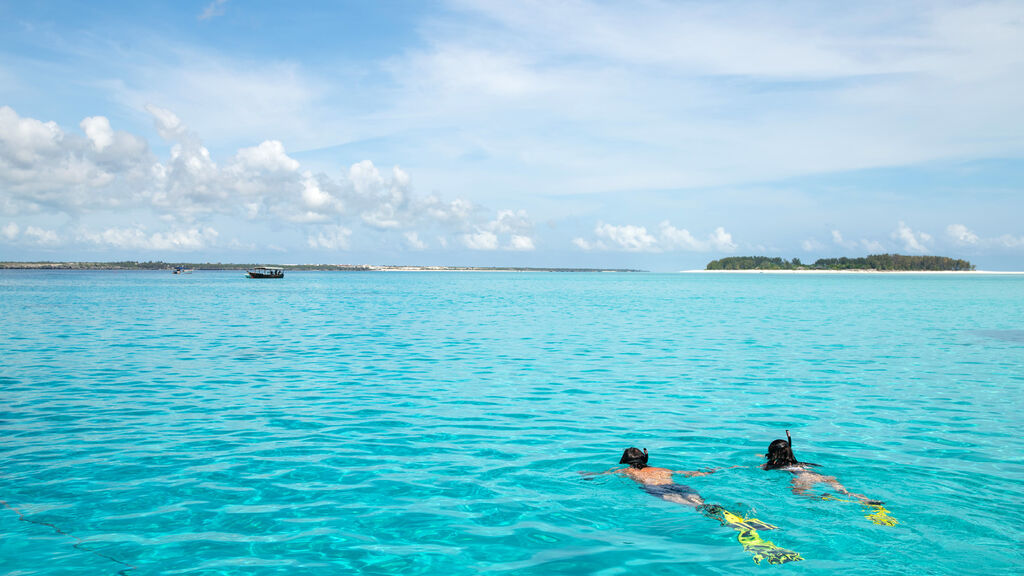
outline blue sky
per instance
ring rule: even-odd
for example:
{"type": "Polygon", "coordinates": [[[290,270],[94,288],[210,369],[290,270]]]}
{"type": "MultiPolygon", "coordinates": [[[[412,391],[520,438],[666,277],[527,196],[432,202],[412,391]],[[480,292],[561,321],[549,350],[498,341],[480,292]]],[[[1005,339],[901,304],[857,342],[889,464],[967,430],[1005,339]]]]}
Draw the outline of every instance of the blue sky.
{"type": "Polygon", "coordinates": [[[230,0],[156,3],[0,2],[0,260],[174,260],[251,262],[634,267],[662,271],[699,268],[712,258],[759,253],[801,259],[886,252],[945,255],[969,259],[985,270],[1024,269],[1024,5],[1019,2],[865,2],[846,5],[806,2],[304,2],[297,5],[230,0]]]}

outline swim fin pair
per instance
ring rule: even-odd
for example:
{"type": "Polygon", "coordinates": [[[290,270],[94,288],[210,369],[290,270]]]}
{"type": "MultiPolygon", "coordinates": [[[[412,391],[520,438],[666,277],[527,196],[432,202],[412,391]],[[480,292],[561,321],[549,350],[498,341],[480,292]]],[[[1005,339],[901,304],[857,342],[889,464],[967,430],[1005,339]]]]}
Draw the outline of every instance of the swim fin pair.
{"type": "Polygon", "coordinates": [[[832,500],[844,502],[855,502],[860,503],[867,508],[873,509],[873,512],[863,515],[874,524],[879,525],[893,527],[900,523],[896,519],[889,515],[889,511],[880,503],[867,503],[857,500],[851,500],[838,498],[829,494],[825,494],[820,497],[824,500],[832,500]]]}
{"type": "Polygon", "coordinates": [[[745,550],[752,555],[753,560],[757,564],[764,560],[771,564],[781,564],[789,562],[803,560],[802,556],[796,552],[782,548],[769,541],[764,539],[758,534],[757,530],[774,530],[778,527],[754,518],[745,518],[716,505],[704,505],[702,511],[706,516],[719,520],[723,524],[731,527],[739,532],[737,538],[745,550]]]}

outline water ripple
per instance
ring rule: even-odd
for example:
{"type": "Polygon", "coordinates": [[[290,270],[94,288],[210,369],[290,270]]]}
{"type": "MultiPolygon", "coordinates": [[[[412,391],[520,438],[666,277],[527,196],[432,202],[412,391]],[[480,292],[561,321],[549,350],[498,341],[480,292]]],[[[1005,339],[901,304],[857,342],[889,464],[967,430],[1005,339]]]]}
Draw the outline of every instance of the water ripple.
{"type": "Polygon", "coordinates": [[[0,497],[12,507],[0,511],[2,574],[116,574],[130,564],[134,574],[478,574],[746,573],[754,566],[730,529],[683,507],[652,498],[626,478],[577,474],[612,469],[626,445],[648,447],[653,463],[679,470],[740,464],[748,467],[685,480],[706,498],[780,526],[766,537],[805,556],[799,572],[888,574],[1022,572],[1022,529],[1005,519],[1024,515],[1024,460],[1015,442],[1021,435],[1024,295],[1019,278],[813,278],[652,275],[294,274],[279,284],[249,283],[236,274],[196,273],[186,285],[165,274],[0,272],[0,311],[6,319],[0,373],[0,497]],[[796,497],[785,473],[754,469],[768,443],[790,428],[798,455],[840,478],[851,489],[882,499],[901,524],[894,529],[873,525],[858,504],[796,497]]]}

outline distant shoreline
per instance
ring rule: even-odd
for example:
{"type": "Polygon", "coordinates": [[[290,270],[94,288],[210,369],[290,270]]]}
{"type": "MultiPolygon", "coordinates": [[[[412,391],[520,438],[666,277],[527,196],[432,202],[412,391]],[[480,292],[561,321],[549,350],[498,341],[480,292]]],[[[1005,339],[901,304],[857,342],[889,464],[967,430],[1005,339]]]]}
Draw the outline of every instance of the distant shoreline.
{"type": "MultiPolygon", "coordinates": [[[[160,261],[150,262],[19,262],[0,262],[0,270],[50,270],[73,271],[170,271],[177,267],[200,271],[244,271],[263,264],[164,262],[160,261]]],[[[635,269],[530,267],[421,266],[387,265],[311,264],[272,264],[287,271],[330,271],[353,272],[554,272],[569,273],[592,272],[641,273],[648,271],[635,269]]]]}
{"type": "Polygon", "coordinates": [[[1017,275],[1024,275],[1024,271],[1003,271],[969,270],[954,271],[950,270],[939,271],[917,270],[886,270],[864,269],[832,270],[812,270],[808,269],[796,270],[779,269],[775,270],[760,270],[756,269],[742,270],[716,270],[696,269],[679,271],[679,273],[692,274],[806,274],[814,275],[819,274],[846,274],[859,275],[870,274],[893,275],[1017,275]]]}

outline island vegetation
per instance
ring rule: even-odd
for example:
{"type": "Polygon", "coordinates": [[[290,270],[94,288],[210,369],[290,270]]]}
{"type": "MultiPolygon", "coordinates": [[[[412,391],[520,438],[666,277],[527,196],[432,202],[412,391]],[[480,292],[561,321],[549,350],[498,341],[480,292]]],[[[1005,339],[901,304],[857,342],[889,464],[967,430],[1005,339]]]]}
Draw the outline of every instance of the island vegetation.
{"type": "MultiPolygon", "coordinates": [[[[48,261],[26,262],[9,261],[0,263],[0,269],[71,270],[170,270],[177,268],[196,270],[247,270],[264,264],[222,263],[199,263],[154,261],[78,262],[58,262],[48,261]]],[[[273,264],[289,271],[347,271],[352,272],[375,271],[510,271],[533,272],[642,272],[644,270],[626,269],[578,268],[537,267],[475,267],[441,266],[377,265],[330,264],[273,264]]]]}
{"type": "Polygon", "coordinates": [[[799,258],[788,260],[778,257],[756,256],[747,256],[729,257],[711,261],[707,265],[705,270],[856,270],[879,271],[973,271],[976,267],[968,261],[940,256],[922,256],[891,254],[882,254],[856,258],[824,258],[816,260],[813,264],[803,264],[799,258]]]}

